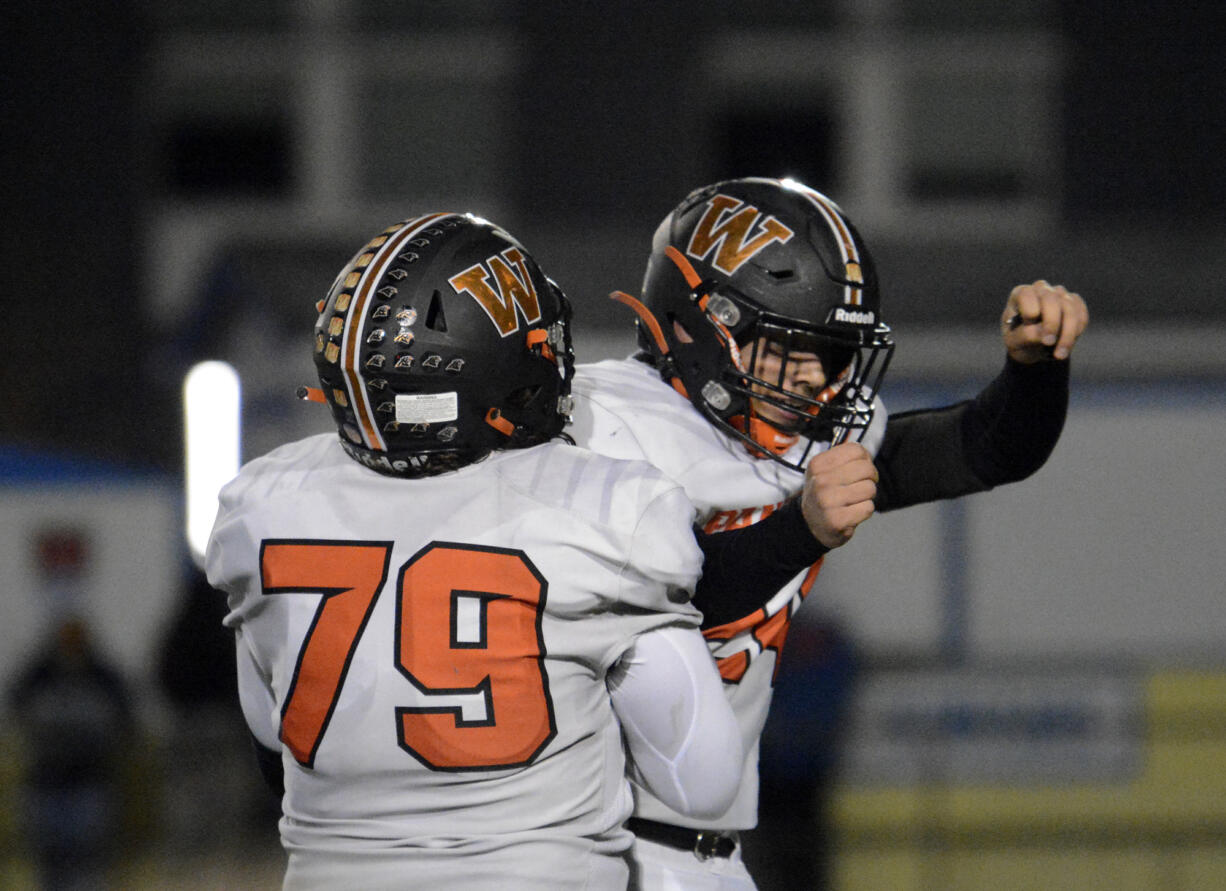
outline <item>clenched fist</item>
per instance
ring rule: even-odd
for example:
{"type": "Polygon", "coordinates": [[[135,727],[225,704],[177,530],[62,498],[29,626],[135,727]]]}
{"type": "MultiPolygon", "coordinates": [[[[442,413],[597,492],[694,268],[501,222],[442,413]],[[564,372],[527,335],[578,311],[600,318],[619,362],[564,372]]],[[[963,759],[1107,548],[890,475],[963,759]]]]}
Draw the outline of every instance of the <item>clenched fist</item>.
{"type": "Polygon", "coordinates": [[[878,474],[869,452],[860,443],[844,442],[816,455],[808,462],[802,496],[802,512],[812,534],[822,545],[833,549],[847,542],[858,526],[873,514],[878,474]]]}
{"type": "Polygon", "coordinates": [[[1027,365],[1049,358],[1063,360],[1068,358],[1075,343],[1088,325],[1088,312],[1084,299],[1060,285],[1052,286],[1042,279],[1031,284],[1017,286],[1012,290],[1001,318],[1002,337],[1008,354],[1016,361],[1027,365]]]}

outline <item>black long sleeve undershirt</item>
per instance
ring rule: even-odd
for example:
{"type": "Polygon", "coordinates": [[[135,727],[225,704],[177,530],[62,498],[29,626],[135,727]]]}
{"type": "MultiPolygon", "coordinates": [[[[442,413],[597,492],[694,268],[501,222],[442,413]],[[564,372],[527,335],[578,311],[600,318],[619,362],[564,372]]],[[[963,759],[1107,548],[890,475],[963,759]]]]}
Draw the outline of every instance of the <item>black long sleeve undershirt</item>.
{"type": "Polygon", "coordinates": [[[698,532],[696,537],[704,555],[703,574],[696,587],[693,602],[703,613],[702,628],[716,627],[747,616],[762,606],[764,601],[798,573],[815,562],[829,550],[816,540],[805,522],[799,499],[792,499],[762,521],[739,529],[709,534],[698,532]]]}
{"type": "MultiPolygon", "coordinates": [[[[879,476],[876,510],[883,511],[979,492],[1028,477],[1046,462],[1059,438],[1067,412],[1069,375],[1068,361],[1024,365],[1007,358],[1004,370],[973,399],[950,406],[891,414],[875,462],[879,476]]],[[[695,589],[694,604],[704,612],[703,628],[715,627],[750,615],[786,583],[828,551],[810,533],[797,499],[793,499],[759,523],[736,530],[696,535],[704,556],[703,575],[695,589]]]]}
{"type": "Polygon", "coordinates": [[[1029,477],[1046,462],[1061,434],[1067,411],[1069,388],[1069,363],[1052,361],[1024,365],[1007,358],[1004,370],[973,399],[946,407],[891,414],[875,462],[879,475],[876,509],[883,512],[917,504],[979,492],[1029,477]]]}

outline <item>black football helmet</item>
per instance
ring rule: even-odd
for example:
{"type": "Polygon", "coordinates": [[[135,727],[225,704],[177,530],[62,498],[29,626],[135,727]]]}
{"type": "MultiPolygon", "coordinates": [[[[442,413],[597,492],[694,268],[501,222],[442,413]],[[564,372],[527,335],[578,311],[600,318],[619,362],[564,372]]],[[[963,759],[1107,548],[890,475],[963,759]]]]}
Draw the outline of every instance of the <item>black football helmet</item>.
{"type": "Polygon", "coordinates": [[[394,224],[367,243],[340,272],[319,310],[314,339],[314,359],[322,391],[302,387],[300,396],[329,404],[345,451],[360,463],[388,475],[414,477],[444,472],[480,459],[493,450],[529,447],[559,435],[568,421],[574,360],[570,331],[571,308],[565,296],[515,238],[487,221],[465,214],[433,213],[394,224]]]}
{"type": "Polygon", "coordinates": [[[659,371],[715,425],[743,442],[754,452],[802,471],[813,444],[862,437],[872,419],[873,401],[893,351],[892,331],[882,322],[875,264],[857,231],[834,202],[817,191],[791,180],[745,178],[720,182],[695,190],[663,220],[655,233],[640,301],[619,291],[611,295],[639,312],[639,341],[659,371]],[[824,387],[812,393],[786,386],[786,369],[814,356],[820,358],[824,387]],[[810,442],[803,455],[782,458],[801,435],[810,442]],[[773,421],[761,417],[762,406],[772,406],[773,421]],[[776,361],[761,361],[768,349],[776,361]]]}

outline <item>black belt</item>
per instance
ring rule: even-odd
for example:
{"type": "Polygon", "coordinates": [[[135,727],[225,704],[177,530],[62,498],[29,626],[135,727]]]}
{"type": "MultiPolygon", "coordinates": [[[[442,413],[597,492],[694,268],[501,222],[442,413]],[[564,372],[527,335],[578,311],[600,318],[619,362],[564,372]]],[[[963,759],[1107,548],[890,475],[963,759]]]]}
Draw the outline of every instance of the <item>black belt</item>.
{"type": "Polygon", "coordinates": [[[700,860],[706,860],[714,857],[727,858],[735,851],[737,840],[735,833],[723,833],[713,830],[701,830],[683,827],[635,817],[631,817],[627,822],[627,826],[637,837],[677,849],[691,852],[700,860]]]}

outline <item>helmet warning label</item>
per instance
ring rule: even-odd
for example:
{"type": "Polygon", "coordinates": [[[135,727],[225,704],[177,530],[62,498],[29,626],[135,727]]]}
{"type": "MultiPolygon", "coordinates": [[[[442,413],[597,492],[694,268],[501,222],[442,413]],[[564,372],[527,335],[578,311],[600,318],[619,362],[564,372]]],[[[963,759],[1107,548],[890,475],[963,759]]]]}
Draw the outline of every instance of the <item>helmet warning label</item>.
{"type": "Polygon", "coordinates": [[[395,420],[400,423],[422,424],[450,422],[458,418],[458,400],[456,391],[446,393],[414,394],[397,394],[395,398],[395,420]]]}

